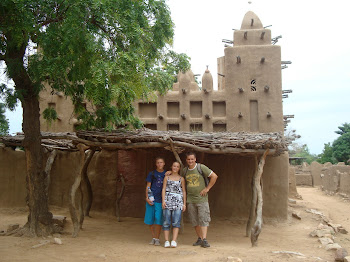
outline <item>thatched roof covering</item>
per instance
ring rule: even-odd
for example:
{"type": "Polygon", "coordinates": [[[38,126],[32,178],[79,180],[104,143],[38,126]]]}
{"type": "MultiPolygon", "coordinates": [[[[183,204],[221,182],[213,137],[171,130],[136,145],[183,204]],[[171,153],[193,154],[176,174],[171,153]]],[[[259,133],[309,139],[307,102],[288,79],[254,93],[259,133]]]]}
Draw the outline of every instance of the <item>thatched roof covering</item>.
{"type": "MultiPolygon", "coordinates": [[[[263,153],[266,149],[270,149],[270,154],[279,154],[287,150],[288,143],[281,132],[265,133],[235,132],[217,132],[213,133],[199,132],[157,131],[144,128],[143,129],[133,130],[118,129],[110,132],[98,131],[79,131],[75,133],[52,133],[42,132],[42,144],[45,148],[50,149],[68,150],[73,151],[77,150],[76,144],[83,144],[90,147],[113,150],[121,149],[162,148],[170,149],[172,147],[179,152],[187,149],[202,152],[216,154],[258,154],[263,153]]],[[[22,133],[15,136],[8,136],[0,137],[0,142],[7,146],[21,146],[24,136],[22,133]]]]}

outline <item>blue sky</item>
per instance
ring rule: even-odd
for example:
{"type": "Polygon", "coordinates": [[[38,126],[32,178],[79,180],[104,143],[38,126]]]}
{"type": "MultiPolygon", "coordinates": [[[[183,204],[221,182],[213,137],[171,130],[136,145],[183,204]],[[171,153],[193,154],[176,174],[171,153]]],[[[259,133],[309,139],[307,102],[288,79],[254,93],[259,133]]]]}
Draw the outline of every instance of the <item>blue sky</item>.
{"type": "MultiPolygon", "coordinates": [[[[311,153],[321,154],[324,143],[331,142],[338,137],[334,132],[342,123],[350,122],[350,41],[348,14],[350,3],[344,0],[337,1],[295,0],[252,0],[252,4],[242,0],[219,0],[213,1],[201,0],[168,0],[175,26],[174,51],[187,53],[191,57],[192,71],[196,74],[203,74],[207,64],[213,75],[215,87],[217,83],[216,58],[224,55],[224,45],[220,40],[233,38],[233,28],[239,29],[245,13],[249,10],[254,11],[260,18],[264,26],[271,25],[272,37],[283,35],[278,43],[282,48],[282,60],[291,60],[292,64],[282,71],[282,83],[283,89],[292,89],[293,93],[284,101],[284,114],[295,115],[288,127],[295,130],[303,137],[297,142],[308,144],[311,153]]],[[[10,133],[21,131],[22,110],[18,108],[15,112],[7,112],[6,116],[10,121],[10,133]]],[[[0,79],[5,81],[4,76],[0,74],[0,79]]]]}

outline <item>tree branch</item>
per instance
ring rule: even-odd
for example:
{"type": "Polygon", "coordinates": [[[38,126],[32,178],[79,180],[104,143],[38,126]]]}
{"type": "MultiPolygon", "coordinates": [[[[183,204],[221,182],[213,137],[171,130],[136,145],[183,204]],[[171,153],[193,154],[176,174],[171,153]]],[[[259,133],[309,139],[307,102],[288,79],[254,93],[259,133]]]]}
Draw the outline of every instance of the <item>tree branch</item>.
{"type": "Polygon", "coordinates": [[[118,46],[118,45],[115,40],[111,37],[110,38],[110,34],[109,31],[100,24],[95,18],[95,16],[92,16],[92,18],[90,20],[91,23],[101,30],[107,35],[109,36],[108,38],[112,41],[114,45],[118,46]]]}
{"type": "MultiPolygon", "coordinates": [[[[54,23],[61,21],[65,18],[65,15],[68,10],[70,6],[69,4],[66,9],[59,15],[55,18],[51,18],[44,20],[46,21],[39,22],[39,23],[41,26],[45,26],[49,24],[54,23]]],[[[58,9],[59,10],[60,6],[58,9]]]]}

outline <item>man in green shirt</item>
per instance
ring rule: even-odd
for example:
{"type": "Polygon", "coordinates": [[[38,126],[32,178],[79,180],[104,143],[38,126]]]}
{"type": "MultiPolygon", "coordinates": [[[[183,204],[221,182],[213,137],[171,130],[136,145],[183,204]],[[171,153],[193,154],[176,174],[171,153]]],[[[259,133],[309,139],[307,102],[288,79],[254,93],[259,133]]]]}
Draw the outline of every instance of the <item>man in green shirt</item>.
{"type": "Polygon", "coordinates": [[[193,244],[194,246],[211,247],[207,240],[207,229],[211,220],[210,215],[210,211],[208,201],[208,193],[215,183],[218,177],[214,172],[204,165],[196,163],[196,156],[194,152],[190,152],[186,154],[186,160],[188,167],[184,168],[183,176],[185,176],[187,187],[187,208],[191,222],[195,229],[196,233],[198,237],[197,241],[193,244]],[[206,186],[206,178],[209,178],[209,182],[206,186]]]}

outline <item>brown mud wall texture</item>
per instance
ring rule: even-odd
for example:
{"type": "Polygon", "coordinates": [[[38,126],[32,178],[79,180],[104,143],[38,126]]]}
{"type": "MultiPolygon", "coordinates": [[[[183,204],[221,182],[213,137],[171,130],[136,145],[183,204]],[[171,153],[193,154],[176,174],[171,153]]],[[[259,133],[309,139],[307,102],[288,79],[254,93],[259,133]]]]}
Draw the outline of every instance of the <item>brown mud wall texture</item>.
{"type": "Polygon", "coordinates": [[[313,178],[315,182],[315,186],[320,186],[324,190],[331,192],[338,192],[343,193],[350,194],[350,166],[346,165],[341,162],[336,165],[332,165],[331,163],[320,164],[314,161],[311,165],[311,173],[313,178]]]}
{"type": "MultiPolygon", "coordinates": [[[[111,214],[115,213],[117,196],[121,189],[121,183],[118,179],[119,174],[123,174],[126,182],[125,192],[120,204],[121,216],[138,217],[143,217],[145,208],[145,180],[147,173],[154,169],[154,161],[157,156],[164,156],[166,163],[166,169],[170,168],[171,164],[175,159],[172,152],[162,149],[148,149],[150,150],[126,151],[106,151],[96,152],[88,168],[88,175],[91,183],[94,196],[91,210],[103,211],[111,214]]],[[[212,216],[216,216],[241,219],[246,219],[249,215],[249,211],[251,200],[251,183],[255,165],[255,157],[232,155],[212,155],[199,153],[196,161],[206,165],[214,171],[219,177],[216,184],[209,193],[209,198],[212,216]]],[[[267,157],[263,175],[263,196],[264,200],[263,215],[267,218],[274,218],[285,219],[287,215],[288,183],[288,154],[277,157],[267,157]]],[[[4,207],[15,206],[24,206],[26,193],[25,182],[25,156],[23,151],[15,151],[10,148],[0,148],[0,206],[4,207]]],[[[59,152],[52,167],[49,191],[49,204],[59,206],[68,206],[70,188],[79,169],[79,153],[59,152]]],[[[185,164],[185,155],[181,154],[182,160],[185,164]]]]}
{"type": "Polygon", "coordinates": [[[5,206],[14,207],[23,206],[26,204],[25,199],[27,194],[26,187],[25,155],[24,151],[16,151],[11,148],[0,148],[0,206],[5,206]]]}
{"type": "Polygon", "coordinates": [[[295,168],[294,166],[289,166],[289,192],[288,196],[291,198],[294,198],[298,196],[298,194],[296,186],[295,168]]]}

